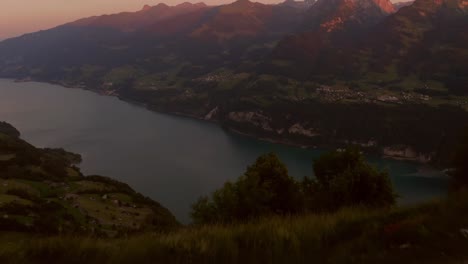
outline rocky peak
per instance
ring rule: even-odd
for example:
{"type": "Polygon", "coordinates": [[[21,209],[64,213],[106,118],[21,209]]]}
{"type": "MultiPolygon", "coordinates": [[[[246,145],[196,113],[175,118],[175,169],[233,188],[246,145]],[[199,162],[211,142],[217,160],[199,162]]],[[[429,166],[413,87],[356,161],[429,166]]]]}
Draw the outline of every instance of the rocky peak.
{"type": "Polygon", "coordinates": [[[309,19],[307,22],[309,23],[308,27],[314,30],[318,25],[322,31],[330,32],[345,28],[348,24],[359,25],[366,27],[373,25],[379,22],[387,16],[395,12],[395,8],[389,0],[318,0],[316,4],[311,7],[308,13],[309,19]]]}
{"type": "Polygon", "coordinates": [[[240,12],[242,13],[249,12],[256,8],[256,7],[263,6],[265,6],[263,4],[255,2],[252,2],[248,0],[238,0],[236,1],[231,3],[220,7],[225,9],[223,10],[228,10],[231,12],[240,12]]]}
{"type": "Polygon", "coordinates": [[[381,8],[380,9],[389,14],[394,12],[396,11],[394,5],[390,2],[392,1],[386,0],[373,0],[374,4],[381,8]]]}
{"type": "Polygon", "coordinates": [[[149,5],[144,5],[144,7],[140,10],[143,11],[147,11],[151,9],[152,7],[149,5]]]}
{"type": "Polygon", "coordinates": [[[249,7],[254,5],[255,3],[252,2],[248,0],[238,0],[236,1],[231,4],[232,6],[245,7],[249,7]]]}
{"type": "Polygon", "coordinates": [[[203,7],[207,7],[207,5],[206,4],[202,2],[196,3],[185,2],[177,5],[175,6],[178,8],[186,8],[199,7],[199,8],[203,7]]]}
{"type": "Polygon", "coordinates": [[[168,8],[170,7],[166,4],[164,3],[160,3],[155,6],[157,8],[168,8]]]}

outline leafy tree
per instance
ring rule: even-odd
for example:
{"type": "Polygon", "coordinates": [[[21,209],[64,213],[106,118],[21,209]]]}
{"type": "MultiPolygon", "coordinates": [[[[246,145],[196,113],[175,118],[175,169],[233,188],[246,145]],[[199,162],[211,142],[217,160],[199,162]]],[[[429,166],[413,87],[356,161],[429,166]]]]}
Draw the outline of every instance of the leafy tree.
{"type": "Polygon", "coordinates": [[[220,189],[213,193],[211,199],[207,197],[202,197],[192,207],[192,217],[195,223],[211,223],[215,222],[224,223],[255,218],[266,215],[277,214],[283,215],[296,213],[302,209],[302,198],[298,183],[289,175],[286,167],[278,158],[275,154],[269,153],[258,158],[254,164],[248,167],[244,175],[239,178],[235,183],[228,182],[220,189]]]}
{"type": "Polygon", "coordinates": [[[366,162],[364,157],[357,148],[350,148],[343,151],[336,151],[325,154],[314,162],[314,170],[316,178],[316,182],[309,182],[305,191],[308,197],[312,197],[311,201],[315,201],[314,205],[309,203],[309,207],[316,207],[327,210],[333,210],[341,207],[348,206],[384,207],[394,205],[396,196],[387,172],[380,171],[366,162]]]}
{"type": "Polygon", "coordinates": [[[342,152],[337,151],[326,154],[316,160],[314,168],[316,179],[305,178],[300,184],[289,175],[287,169],[275,154],[271,153],[259,157],[236,182],[228,182],[220,189],[214,192],[211,197],[201,197],[192,207],[192,218],[196,224],[217,223],[227,223],[251,219],[269,215],[285,215],[301,213],[307,211],[332,211],[342,207],[359,205],[371,207],[385,207],[395,204],[395,195],[387,173],[379,171],[367,163],[358,149],[349,149],[342,152]]]}

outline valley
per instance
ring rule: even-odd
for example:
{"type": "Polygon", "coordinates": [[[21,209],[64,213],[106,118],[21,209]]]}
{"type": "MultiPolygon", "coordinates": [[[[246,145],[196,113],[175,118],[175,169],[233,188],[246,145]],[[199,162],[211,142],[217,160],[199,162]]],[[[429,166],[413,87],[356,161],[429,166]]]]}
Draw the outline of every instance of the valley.
{"type": "Polygon", "coordinates": [[[305,3],[287,1],[277,5],[268,5],[241,0],[233,3],[219,6],[186,3],[175,6],[164,5],[149,6],[137,12],[87,18],[52,29],[0,42],[0,76],[25,81],[31,80],[54,83],[69,87],[77,87],[143,104],[153,110],[213,121],[230,130],[272,141],[310,147],[341,147],[352,141],[367,148],[370,153],[384,153],[386,149],[409,149],[400,153],[416,153],[400,157],[444,166],[446,153],[454,149],[452,140],[468,118],[467,68],[466,29],[468,23],[466,6],[462,0],[444,0],[437,4],[427,0],[418,0],[413,4],[393,6],[389,1],[359,0],[313,1],[305,3]]]}
{"type": "Polygon", "coordinates": [[[286,0],[277,3],[242,0],[214,2],[159,2],[140,0],[67,1],[11,2],[0,4],[0,36],[18,36],[0,41],[0,263],[400,263],[468,263],[468,0],[286,0]],[[54,28],[43,29],[58,20],[54,28]],[[23,34],[29,29],[40,31],[23,34]]]}

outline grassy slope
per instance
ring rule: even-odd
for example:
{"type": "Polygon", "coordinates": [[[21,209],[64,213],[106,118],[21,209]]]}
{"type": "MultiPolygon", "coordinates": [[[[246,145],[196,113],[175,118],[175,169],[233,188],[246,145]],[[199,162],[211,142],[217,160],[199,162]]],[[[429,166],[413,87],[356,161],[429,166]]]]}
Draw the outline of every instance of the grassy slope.
{"type": "Polygon", "coordinates": [[[5,234],[0,237],[3,246],[0,250],[0,260],[17,262],[46,261],[76,263],[255,263],[459,263],[468,259],[468,237],[464,237],[460,230],[468,227],[468,193],[460,193],[447,199],[411,208],[399,208],[388,211],[369,211],[357,208],[348,208],[331,215],[313,215],[285,218],[278,217],[259,220],[255,222],[229,226],[188,227],[166,234],[149,233],[124,239],[97,239],[81,237],[27,237],[15,234],[5,234]]]}
{"type": "Polygon", "coordinates": [[[0,231],[14,231],[46,234],[71,233],[82,233],[108,235],[112,236],[136,231],[165,230],[179,225],[173,216],[168,210],[157,203],[137,193],[127,185],[102,176],[92,176],[84,177],[75,165],[81,161],[81,156],[58,149],[39,149],[18,138],[19,133],[6,123],[0,123],[0,231]]]}

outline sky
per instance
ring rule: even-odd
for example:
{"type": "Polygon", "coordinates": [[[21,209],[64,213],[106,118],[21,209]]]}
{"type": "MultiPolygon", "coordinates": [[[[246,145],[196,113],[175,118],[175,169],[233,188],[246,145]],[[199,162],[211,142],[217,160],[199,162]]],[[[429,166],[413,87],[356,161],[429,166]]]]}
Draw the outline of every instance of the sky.
{"type": "MultiPolygon", "coordinates": [[[[136,11],[141,9],[145,4],[154,5],[163,2],[169,5],[175,5],[188,0],[167,0],[163,1],[153,0],[0,0],[0,40],[21,35],[27,33],[50,28],[85,17],[97,15],[116,13],[124,11],[136,11]]],[[[215,5],[232,2],[234,0],[200,0],[209,5],[215,5]]],[[[251,0],[266,3],[275,3],[282,2],[282,0],[251,0]]],[[[199,2],[198,0],[193,2],[199,2]]]]}

